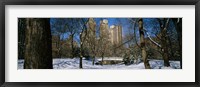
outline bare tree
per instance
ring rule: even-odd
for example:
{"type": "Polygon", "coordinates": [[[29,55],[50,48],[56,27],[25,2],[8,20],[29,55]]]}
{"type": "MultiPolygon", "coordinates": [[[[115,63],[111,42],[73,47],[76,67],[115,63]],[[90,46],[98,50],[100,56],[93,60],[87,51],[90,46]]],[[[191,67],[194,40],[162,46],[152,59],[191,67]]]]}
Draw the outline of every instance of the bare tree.
{"type": "Polygon", "coordinates": [[[161,52],[160,52],[163,58],[164,62],[164,66],[168,66],[166,67],[170,66],[169,61],[169,53],[168,42],[169,38],[167,34],[167,30],[169,23],[170,18],[169,20],[169,18],[165,18],[163,19],[157,18],[158,23],[160,28],[158,35],[156,35],[158,39],[159,39],[161,44],[158,43],[150,37],[150,33],[149,35],[148,33],[145,28],[144,31],[147,35],[147,36],[152,43],[161,49],[161,52]]]}
{"type": "Polygon", "coordinates": [[[58,57],[61,58],[62,58],[62,51],[63,51],[62,47],[63,43],[62,45],[62,40],[64,40],[64,35],[65,37],[64,33],[65,34],[67,29],[66,26],[66,20],[63,18],[53,18],[55,19],[51,19],[52,21],[51,22],[51,26],[52,30],[51,28],[52,34],[52,36],[57,37],[55,38],[58,38],[53,41],[54,43],[53,44],[57,45],[55,46],[58,52],[58,57]]]}
{"type": "Polygon", "coordinates": [[[24,68],[27,69],[52,69],[52,48],[51,37],[50,22],[48,18],[27,18],[26,21],[26,33],[25,46],[26,44],[25,55],[24,68]]]}
{"type": "Polygon", "coordinates": [[[70,57],[74,58],[75,54],[74,55],[75,51],[74,53],[75,49],[74,44],[74,38],[77,32],[78,32],[78,28],[79,24],[77,23],[77,19],[75,18],[66,18],[68,19],[64,19],[66,20],[66,25],[65,23],[67,30],[66,29],[67,33],[69,33],[70,38],[71,42],[70,46],[71,44],[71,54],[72,56],[70,57]]]}
{"type": "Polygon", "coordinates": [[[79,68],[83,68],[82,63],[83,54],[84,50],[83,51],[84,47],[85,42],[86,44],[87,32],[87,24],[86,26],[87,22],[88,19],[82,18],[79,19],[77,19],[77,23],[79,24],[79,28],[81,28],[79,30],[80,34],[79,32],[80,44],[80,50],[79,55],[80,59],[79,68]]]}
{"type": "Polygon", "coordinates": [[[161,36],[161,48],[162,54],[164,61],[164,66],[168,66],[166,67],[170,66],[169,61],[168,53],[167,40],[168,40],[167,37],[167,30],[169,22],[169,18],[165,19],[163,19],[163,23],[161,19],[158,19],[160,25],[161,33],[160,32],[161,36]]]}
{"type": "Polygon", "coordinates": [[[144,35],[143,24],[143,20],[141,17],[138,22],[139,23],[139,27],[140,39],[140,43],[142,54],[142,56],[144,63],[146,69],[150,69],[149,61],[147,59],[147,54],[145,44],[144,35]]]}

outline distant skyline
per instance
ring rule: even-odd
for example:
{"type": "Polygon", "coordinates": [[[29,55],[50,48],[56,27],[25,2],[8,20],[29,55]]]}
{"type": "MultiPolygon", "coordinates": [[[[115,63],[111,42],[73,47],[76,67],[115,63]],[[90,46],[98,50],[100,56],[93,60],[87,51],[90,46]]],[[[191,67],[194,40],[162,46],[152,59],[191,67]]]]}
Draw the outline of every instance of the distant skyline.
{"type": "MultiPolygon", "coordinates": [[[[122,26],[122,39],[128,32],[129,34],[131,29],[131,34],[132,32],[133,34],[134,30],[133,26],[131,26],[127,23],[131,21],[128,20],[128,18],[105,18],[107,17],[103,18],[104,17],[100,18],[95,18],[94,16],[94,19],[96,23],[96,24],[98,28],[100,24],[100,20],[107,19],[108,21],[108,26],[110,29],[110,26],[114,25],[118,25],[122,26]]],[[[143,18],[143,22],[144,24],[143,26],[145,30],[147,30],[150,35],[150,36],[155,37],[155,32],[154,32],[157,27],[158,29],[159,25],[158,23],[155,23],[156,18],[143,18]],[[154,33],[152,33],[153,31],[154,33]]],[[[138,37],[139,32],[137,29],[139,28],[137,28],[138,26],[136,24],[136,32],[138,38],[139,36],[138,37]]],[[[173,24],[171,23],[169,27],[171,28],[175,28],[173,24]]],[[[68,34],[65,34],[64,39],[68,38],[68,34]]],[[[54,21],[51,19],[57,19],[55,18],[50,18],[50,21],[54,21]]],[[[147,37],[146,34],[145,37],[147,37]]],[[[91,18],[93,18],[92,16],[91,18]]]]}

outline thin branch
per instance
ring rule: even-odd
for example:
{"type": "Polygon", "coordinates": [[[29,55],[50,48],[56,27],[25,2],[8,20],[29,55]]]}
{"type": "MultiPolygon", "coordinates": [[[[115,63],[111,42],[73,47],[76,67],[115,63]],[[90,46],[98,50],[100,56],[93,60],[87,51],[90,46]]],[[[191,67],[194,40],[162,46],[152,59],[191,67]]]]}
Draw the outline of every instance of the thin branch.
{"type": "MultiPolygon", "coordinates": [[[[141,49],[138,43],[137,44],[136,33],[136,29],[135,31],[136,27],[136,23],[138,22],[135,22],[134,25],[134,33],[136,44],[140,49],[141,49]]],[[[138,21],[138,19],[135,20],[138,21]]]]}
{"type": "Polygon", "coordinates": [[[144,29],[144,31],[147,35],[147,36],[150,40],[150,41],[156,45],[161,48],[161,45],[159,44],[151,38],[147,31],[147,30],[144,29]]]}

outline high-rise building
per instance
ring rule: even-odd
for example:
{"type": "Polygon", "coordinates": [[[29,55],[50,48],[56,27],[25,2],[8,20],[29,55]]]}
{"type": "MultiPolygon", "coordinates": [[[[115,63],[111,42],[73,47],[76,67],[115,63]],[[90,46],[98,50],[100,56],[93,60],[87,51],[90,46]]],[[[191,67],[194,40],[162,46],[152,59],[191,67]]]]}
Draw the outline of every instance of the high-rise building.
{"type": "Polygon", "coordinates": [[[109,36],[109,40],[110,40],[112,44],[118,45],[122,43],[122,27],[121,26],[113,25],[111,27],[110,25],[109,34],[110,32],[109,36]]]}
{"type": "Polygon", "coordinates": [[[106,39],[111,42],[112,45],[120,45],[122,42],[122,26],[114,25],[110,26],[110,29],[108,25],[108,21],[109,20],[105,19],[101,21],[100,22],[100,37],[104,37],[106,39]]]}
{"type": "Polygon", "coordinates": [[[104,19],[100,21],[100,37],[104,37],[107,38],[109,34],[108,28],[109,30],[108,24],[108,20],[106,19],[104,19]]]}
{"type": "Polygon", "coordinates": [[[87,24],[87,29],[84,31],[82,36],[84,36],[82,37],[86,39],[84,40],[86,40],[84,44],[86,45],[84,46],[90,46],[88,45],[93,44],[93,40],[94,42],[96,38],[96,23],[94,19],[93,18],[89,18],[87,24]],[[87,34],[87,35],[86,36],[86,34],[87,34]]]}
{"type": "Polygon", "coordinates": [[[89,18],[88,22],[87,23],[87,29],[88,27],[87,31],[89,35],[87,36],[92,37],[96,37],[96,23],[93,18],[89,18]]]}

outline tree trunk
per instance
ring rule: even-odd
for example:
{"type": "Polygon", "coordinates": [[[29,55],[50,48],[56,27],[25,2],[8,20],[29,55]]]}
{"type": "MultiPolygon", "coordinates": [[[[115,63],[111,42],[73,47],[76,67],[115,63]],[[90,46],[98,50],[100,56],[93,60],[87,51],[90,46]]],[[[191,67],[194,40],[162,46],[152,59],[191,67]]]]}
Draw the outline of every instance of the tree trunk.
{"type": "Polygon", "coordinates": [[[58,49],[59,58],[62,58],[61,53],[61,48],[58,49]]]}
{"type": "Polygon", "coordinates": [[[59,33],[58,38],[59,36],[58,43],[58,57],[61,58],[62,58],[61,55],[62,57],[61,50],[61,37],[59,33]]]}
{"type": "Polygon", "coordinates": [[[166,67],[170,66],[168,56],[168,55],[167,51],[168,53],[167,49],[169,48],[165,48],[163,49],[164,51],[163,56],[164,62],[164,66],[168,66],[166,67]]]}
{"type": "Polygon", "coordinates": [[[104,54],[102,54],[102,59],[101,63],[102,67],[103,65],[104,59],[103,61],[104,57],[104,54]]]}
{"type": "Polygon", "coordinates": [[[173,20],[176,30],[178,36],[179,46],[180,62],[180,66],[181,66],[180,68],[182,69],[182,22],[182,18],[176,19],[178,18],[174,18],[171,20],[173,20]]]}
{"type": "Polygon", "coordinates": [[[83,68],[82,65],[82,59],[83,57],[81,52],[80,59],[79,68],[82,69],[83,68]]]}
{"type": "Polygon", "coordinates": [[[74,39],[74,35],[73,33],[71,37],[71,41],[72,53],[72,58],[74,58],[74,42],[73,37],[74,39]]]}
{"type": "Polygon", "coordinates": [[[82,47],[82,43],[81,41],[80,53],[80,59],[79,68],[83,68],[82,65],[82,57],[83,59],[82,50],[83,50],[82,47]]]}
{"type": "Polygon", "coordinates": [[[163,55],[162,53],[164,61],[164,66],[168,66],[166,67],[170,66],[169,61],[168,51],[167,40],[167,27],[169,23],[169,19],[165,19],[164,18],[165,22],[163,29],[162,27],[161,30],[162,36],[161,34],[162,47],[163,55]]]}
{"type": "Polygon", "coordinates": [[[82,53],[83,50],[83,46],[82,33],[80,35],[80,42],[81,40],[80,45],[80,56],[79,54],[80,59],[79,68],[82,69],[83,67],[82,66],[82,62],[83,54],[82,56],[83,51],[82,53]]]}
{"type": "Polygon", "coordinates": [[[18,21],[18,59],[24,59],[25,45],[25,32],[26,26],[26,22],[25,18],[19,18],[18,21]]]}
{"type": "Polygon", "coordinates": [[[171,52],[170,58],[174,58],[174,53],[171,40],[169,36],[167,38],[169,42],[170,50],[170,54],[171,52]]]}
{"type": "Polygon", "coordinates": [[[94,65],[95,61],[95,56],[93,56],[92,64],[94,65]]]}
{"type": "Polygon", "coordinates": [[[26,34],[25,45],[26,43],[25,51],[25,55],[24,68],[27,69],[52,69],[52,45],[51,38],[50,23],[49,19],[45,18],[27,18],[26,21],[26,34]]]}
{"type": "Polygon", "coordinates": [[[140,38],[140,42],[142,54],[142,58],[144,62],[145,69],[150,69],[150,67],[149,63],[147,59],[147,56],[145,44],[144,36],[143,23],[143,19],[141,19],[143,18],[139,19],[139,28],[140,38]]]}
{"type": "Polygon", "coordinates": [[[178,35],[179,44],[180,48],[179,46],[180,59],[180,67],[182,70],[182,18],[179,18],[180,21],[177,23],[177,27],[178,31],[177,29],[178,33],[177,31],[178,35]]]}

